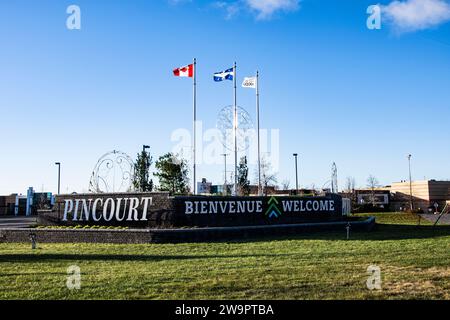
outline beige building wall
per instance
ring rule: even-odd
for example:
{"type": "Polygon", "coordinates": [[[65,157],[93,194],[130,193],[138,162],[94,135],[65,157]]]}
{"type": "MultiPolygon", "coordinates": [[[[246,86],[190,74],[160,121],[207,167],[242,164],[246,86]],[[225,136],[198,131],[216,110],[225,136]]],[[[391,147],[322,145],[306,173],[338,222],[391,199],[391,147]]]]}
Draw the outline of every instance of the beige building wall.
{"type": "MultiPolygon", "coordinates": [[[[428,207],[433,205],[438,202],[439,208],[443,207],[447,201],[450,201],[450,181],[421,180],[412,182],[412,193],[414,205],[415,208],[424,210],[428,207]]],[[[405,204],[409,202],[410,192],[410,184],[408,180],[404,182],[400,182],[392,183],[389,189],[394,196],[395,200],[399,206],[405,206],[405,204]]]]}
{"type": "MultiPolygon", "coordinates": [[[[412,187],[412,195],[414,199],[429,201],[429,187],[428,180],[424,180],[422,181],[413,181],[411,185],[412,187]]],[[[410,182],[397,182],[392,184],[390,189],[391,193],[399,193],[408,197],[410,196],[410,182]]]]}

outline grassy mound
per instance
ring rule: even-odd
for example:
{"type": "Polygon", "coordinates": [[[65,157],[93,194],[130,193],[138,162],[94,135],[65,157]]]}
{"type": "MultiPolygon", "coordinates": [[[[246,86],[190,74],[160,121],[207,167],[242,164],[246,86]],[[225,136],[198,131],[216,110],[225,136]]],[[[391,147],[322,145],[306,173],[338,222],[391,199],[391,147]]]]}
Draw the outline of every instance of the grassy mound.
{"type": "Polygon", "coordinates": [[[419,227],[417,216],[399,213],[376,214],[378,224],[371,233],[351,233],[351,240],[346,240],[345,228],[341,232],[309,234],[286,238],[258,239],[253,241],[185,244],[118,245],[98,244],[38,244],[38,250],[31,250],[30,244],[0,244],[0,299],[223,299],[450,299],[450,226],[433,227],[423,219],[419,227]],[[66,288],[67,268],[75,264],[81,268],[81,290],[70,290],[66,288]],[[370,264],[381,268],[382,290],[369,290],[365,284],[369,276],[367,269],[370,264]]]}

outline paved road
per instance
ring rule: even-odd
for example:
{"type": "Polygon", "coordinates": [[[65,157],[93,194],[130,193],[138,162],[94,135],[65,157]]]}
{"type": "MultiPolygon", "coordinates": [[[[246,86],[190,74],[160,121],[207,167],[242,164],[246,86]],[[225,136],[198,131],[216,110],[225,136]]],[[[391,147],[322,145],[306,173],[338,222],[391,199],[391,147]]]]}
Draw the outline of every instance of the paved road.
{"type": "Polygon", "coordinates": [[[35,225],[37,221],[37,217],[26,217],[20,216],[22,217],[6,216],[1,216],[0,219],[0,229],[3,228],[26,228],[35,225]]]}
{"type": "MultiPolygon", "coordinates": [[[[450,225],[450,214],[444,214],[440,219],[438,225],[450,225]]],[[[422,217],[427,220],[432,222],[433,223],[438,219],[439,215],[440,214],[433,215],[435,214],[421,214],[422,217]]]]}

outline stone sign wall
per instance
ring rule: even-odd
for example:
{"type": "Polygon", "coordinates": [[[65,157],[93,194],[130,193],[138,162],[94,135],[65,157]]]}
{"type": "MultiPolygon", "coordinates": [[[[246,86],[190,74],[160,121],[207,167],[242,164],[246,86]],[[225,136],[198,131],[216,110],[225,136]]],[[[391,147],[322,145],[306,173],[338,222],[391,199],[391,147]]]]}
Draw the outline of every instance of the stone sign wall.
{"type": "Polygon", "coordinates": [[[103,194],[77,194],[57,196],[55,206],[51,212],[41,212],[40,217],[41,224],[85,225],[101,225],[122,226],[144,228],[215,227],[263,225],[284,224],[290,224],[306,222],[318,222],[337,221],[342,219],[342,198],[336,194],[323,197],[222,197],[210,196],[170,197],[168,193],[161,192],[159,193],[125,193],[103,194]]]}
{"type": "Polygon", "coordinates": [[[54,207],[52,213],[42,213],[42,221],[52,222],[57,224],[72,225],[105,225],[118,226],[141,227],[172,227],[174,218],[173,215],[173,200],[167,192],[154,192],[150,193],[113,193],[91,194],[76,194],[56,196],[54,207]]]}
{"type": "Polygon", "coordinates": [[[287,224],[307,222],[334,221],[342,219],[342,198],[337,195],[331,195],[326,197],[212,197],[178,197],[174,199],[174,205],[175,211],[185,225],[214,226],[229,226],[287,224]]]}

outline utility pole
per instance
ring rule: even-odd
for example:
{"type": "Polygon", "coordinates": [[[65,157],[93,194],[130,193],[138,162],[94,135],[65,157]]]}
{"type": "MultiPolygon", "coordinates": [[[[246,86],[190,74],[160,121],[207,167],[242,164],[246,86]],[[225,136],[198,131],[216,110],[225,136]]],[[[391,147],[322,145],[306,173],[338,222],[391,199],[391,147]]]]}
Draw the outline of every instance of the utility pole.
{"type": "Polygon", "coordinates": [[[412,183],[411,166],[411,159],[412,155],[410,154],[408,155],[409,171],[409,176],[410,194],[410,207],[411,213],[414,209],[413,203],[412,188],[412,183]]]}
{"type": "Polygon", "coordinates": [[[222,154],[222,155],[224,158],[224,194],[227,195],[228,195],[227,180],[226,176],[227,172],[227,158],[228,154],[224,153],[226,154],[222,154]]]}
{"type": "MultiPolygon", "coordinates": [[[[58,197],[60,194],[60,173],[61,163],[59,162],[55,162],[55,165],[59,166],[58,167],[58,197]]],[[[58,203],[58,220],[60,220],[60,216],[61,208],[59,201],[58,203]]]]}
{"type": "Polygon", "coordinates": [[[55,165],[59,166],[58,167],[58,195],[60,195],[60,179],[61,167],[61,163],[59,162],[55,162],[55,165]]]}
{"type": "Polygon", "coordinates": [[[295,153],[293,155],[295,159],[295,165],[296,181],[296,195],[300,194],[299,193],[298,184],[298,163],[297,165],[298,159],[298,155],[299,154],[295,153]]]}

